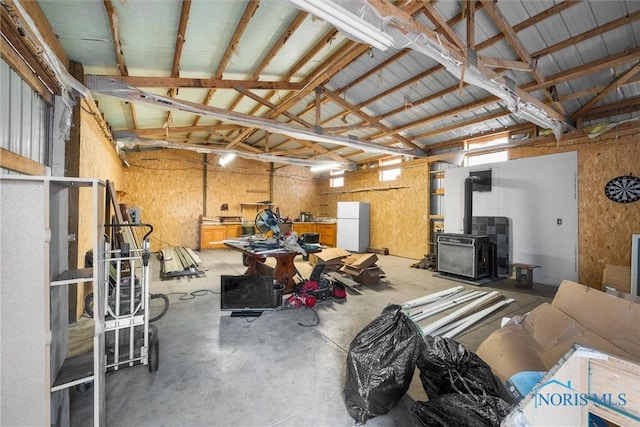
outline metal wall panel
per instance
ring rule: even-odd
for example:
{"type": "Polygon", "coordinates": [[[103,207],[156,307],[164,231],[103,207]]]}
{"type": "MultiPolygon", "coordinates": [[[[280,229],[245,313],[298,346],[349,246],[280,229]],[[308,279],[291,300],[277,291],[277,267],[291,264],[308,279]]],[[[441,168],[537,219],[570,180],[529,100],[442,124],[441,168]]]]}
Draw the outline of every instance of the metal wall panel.
{"type": "MultiPolygon", "coordinates": [[[[32,90],[30,86],[24,82],[18,74],[3,60],[0,64],[0,147],[8,150],[37,162],[48,166],[49,158],[50,134],[52,107],[45,103],[36,92],[32,90]]],[[[6,174],[10,172],[6,169],[0,167],[0,174],[6,174]]]]}

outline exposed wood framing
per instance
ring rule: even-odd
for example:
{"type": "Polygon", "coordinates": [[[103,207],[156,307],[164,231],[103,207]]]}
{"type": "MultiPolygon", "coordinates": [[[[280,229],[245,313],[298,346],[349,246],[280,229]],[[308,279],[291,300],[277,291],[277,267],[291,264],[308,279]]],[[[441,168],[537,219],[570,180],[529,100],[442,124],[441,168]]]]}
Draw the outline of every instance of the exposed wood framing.
{"type": "MultiPolygon", "coordinates": [[[[114,8],[113,7],[111,0],[104,0],[104,3],[110,26],[111,34],[114,44],[114,49],[117,61],[117,64],[120,75],[125,77],[129,75],[125,62],[120,41],[119,26],[118,17],[114,8]]],[[[132,119],[133,128],[138,128],[138,122],[135,107],[133,103],[128,103],[132,119]]]]}
{"type": "Polygon", "coordinates": [[[41,176],[46,174],[47,167],[37,162],[8,150],[4,148],[0,147],[0,166],[7,169],[29,175],[41,176]]]}

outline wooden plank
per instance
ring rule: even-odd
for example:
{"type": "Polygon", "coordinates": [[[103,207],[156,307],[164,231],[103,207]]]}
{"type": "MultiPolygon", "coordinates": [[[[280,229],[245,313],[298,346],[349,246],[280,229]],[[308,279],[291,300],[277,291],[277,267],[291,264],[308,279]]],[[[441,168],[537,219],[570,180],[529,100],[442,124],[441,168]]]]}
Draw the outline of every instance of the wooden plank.
{"type": "Polygon", "coordinates": [[[43,176],[47,174],[47,167],[44,165],[25,157],[0,147],[0,166],[7,169],[29,175],[39,176],[43,176]]]}

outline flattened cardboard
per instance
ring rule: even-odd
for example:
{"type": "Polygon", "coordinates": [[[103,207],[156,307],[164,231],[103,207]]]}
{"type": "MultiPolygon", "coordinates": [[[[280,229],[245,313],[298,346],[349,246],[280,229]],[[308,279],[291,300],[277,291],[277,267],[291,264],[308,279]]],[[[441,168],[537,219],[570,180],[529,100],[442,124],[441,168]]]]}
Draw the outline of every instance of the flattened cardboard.
{"type": "Polygon", "coordinates": [[[377,255],[374,253],[366,253],[362,254],[354,254],[347,257],[342,260],[344,264],[349,265],[356,268],[363,269],[374,266],[378,259],[377,255]]]}
{"type": "Polygon", "coordinates": [[[376,266],[363,269],[359,269],[348,265],[344,265],[340,270],[341,271],[348,274],[352,276],[353,280],[361,284],[366,285],[371,284],[378,283],[380,279],[384,276],[384,272],[381,268],[376,266]]]}
{"type": "Polygon", "coordinates": [[[601,290],[605,290],[608,287],[612,287],[618,291],[630,294],[631,292],[631,266],[624,266],[609,264],[607,264],[603,272],[602,285],[601,290]]]}
{"type": "Polygon", "coordinates": [[[321,252],[313,253],[309,255],[309,263],[312,265],[322,264],[327,265],[325,269],[329,270],[338,271],[342,265],[342,260],[351,254],[347,251],[340,248],[325,248],[321,252]]]}
{"type": "MultiPolygon", "coordinates": [[[[634,355],[640,359],[640,335],[637,331],[640,324],[640,304],[635,303],[565,279],[561,285],[551,304],[576,320],[588,330],[605,339],[626,352],[634,355]]],[[[594,347],[602,352],[607,350],[594,347]]]]}
{"type": "Polygon", "coordinates": [[[542,362],[535,351],[531,350],[535,345],[529,336],[520,325],[513,325],[498,329],[491,334],[477,349],[476,354],[490,366],[494,374],[504,383],[515,374],[524,371],[546,371],[547,367],[542,362]]]}
{"type": "Polygon", "coordinates": [[[640,336],[637,332],[640,321],[640,305],[570,281],[564,280],[551,304],[545,303],[537,307],[525,316],[521,323],[509,325],[494,331],[479,347],[476,352],[492,369],[495,375],[504,383],[517,373],[528,371],[545,371],[553,367],[576,343],[631,360],[640,361],[640,336]]]}

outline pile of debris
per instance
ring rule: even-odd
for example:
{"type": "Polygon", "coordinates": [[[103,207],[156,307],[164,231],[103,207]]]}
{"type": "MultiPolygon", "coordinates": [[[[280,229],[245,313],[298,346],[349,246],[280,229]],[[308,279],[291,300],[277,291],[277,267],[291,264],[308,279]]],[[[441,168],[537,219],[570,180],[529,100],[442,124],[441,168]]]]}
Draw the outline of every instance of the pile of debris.
{"type": "Polygon", "coordinates": [[[329,248],[317,253],[310,254],[309,261],[311,265],[324,264],[326,272],[337,272],[350,277],[354,281],[360,285],[366,285],[378,283],[381,278],[385,277],[384,272],[376,263],[378,259],[377,255],[373,253],[352,254],[344,249],[338,248],[329,248]]]}
{"type": "Polygon", "coordinates": [[[416,268],[427,269],[433,271],[437,271],[437,266],[436,255],[434,254],[425,254],[423,258],[418,262],[411,265],[412,268],[416,268]]]}
{"type": "Polygon", "coordinates": [[[378,259],[377,254],[371,253],[349,255],[341,261],[345,264],[341,267],[341,272],[348,274],[357,282],[363,285],[366,285],[378,283],[380,279],[384,277],[384,272],[376,263],[378,259]]]}

